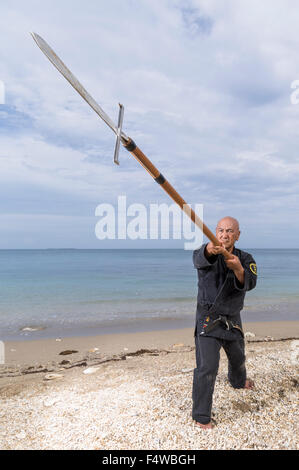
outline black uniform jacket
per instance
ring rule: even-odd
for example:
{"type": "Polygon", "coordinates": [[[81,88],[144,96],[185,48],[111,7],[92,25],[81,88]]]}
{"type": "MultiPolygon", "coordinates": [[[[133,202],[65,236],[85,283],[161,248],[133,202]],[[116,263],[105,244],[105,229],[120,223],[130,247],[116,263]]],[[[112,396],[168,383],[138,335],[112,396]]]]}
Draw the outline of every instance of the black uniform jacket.
{"type": "Polygon", "coordinates": [[[233,252],[240,260],[245,272],[244,285],[240,284],[233,271],[226,266],[223,255],[216,255],[206,258],[205,253],[206,243],[193,252],[193,262],[198,274],[198,290],[195,335],[198,333],[202,335],[217,337],[230,340],[235,339],[238,335],[235,329],[227,331],[224,325],[220,325],[208,333],[205,333],[204,329],[209,323],[221,315],[226,317],[234,324],[242,328],[240,313],[244,305],[244,300],[246,292],[254,288],[257,280],[257,272],[255,260],[250,254],[242,250],[234,248],[233,252]]]}

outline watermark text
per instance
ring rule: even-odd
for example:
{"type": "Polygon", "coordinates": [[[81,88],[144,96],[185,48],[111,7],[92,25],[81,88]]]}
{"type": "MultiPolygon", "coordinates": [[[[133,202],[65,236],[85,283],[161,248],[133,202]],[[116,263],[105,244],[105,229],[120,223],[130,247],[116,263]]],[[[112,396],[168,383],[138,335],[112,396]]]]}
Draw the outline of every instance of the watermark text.
{"type": "Polygon", "coordinates": [[[291,351],[291,363],[295,365],[298,365],[299,355],[299,340],[293,340],[291,343],[290,347],[291,351]]]}
{"type": "Polygon", "coordinates": [[[0,80],[0,105],[3,104],[5,104],[5,87],[4,82],[0,80]]]}
{"type": "Polygon", "coordinates": [[[0,365],[5,363],[5,346],[3,341],[0,341],[0,365]]]}
{"type": "Polygon", "coordinates": [[[299,80],[294,80],[291,84],[291,88],[295,90],[291,93],[290,98],[291,104],[293,104],[295,105],[299,103],[299,80]]]}
{"type": "Polygon", "coordinates": [[[203,215],[203,204],[195,204],[194,211],[198,217],[199,226],[195,225],[190,218],[192,207],[187,204],[183,206],[183,210],[176,204],[150,204],[148,207],[140,203],[134,203],[127,206],[126,196],[118,196],[117,211],[112,204],[106,203],[99,204],[95,211],[95,215],[100,218],[96,225],[95,230],[96,237],[101,240],[108,239],[112,240],[116,239],[120,240],[129,239],[133,240],[142,239],[159,240],[182,239],[186,240],[184,244],[184,250],[192,250],[201,245],[203,241],[203,236],[201,228],[203,215]]]}

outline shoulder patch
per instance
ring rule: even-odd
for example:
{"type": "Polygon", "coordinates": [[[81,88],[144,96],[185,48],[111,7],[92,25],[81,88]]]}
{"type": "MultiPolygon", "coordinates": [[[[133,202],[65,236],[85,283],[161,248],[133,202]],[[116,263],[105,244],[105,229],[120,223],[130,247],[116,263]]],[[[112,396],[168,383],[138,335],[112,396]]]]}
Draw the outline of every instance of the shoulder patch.
{"type": "Polygon", "coordinates": [[[255,263],[250,263],[249,267],[252,273],[256,275],[257,275],[257,267],[255,263]]]}

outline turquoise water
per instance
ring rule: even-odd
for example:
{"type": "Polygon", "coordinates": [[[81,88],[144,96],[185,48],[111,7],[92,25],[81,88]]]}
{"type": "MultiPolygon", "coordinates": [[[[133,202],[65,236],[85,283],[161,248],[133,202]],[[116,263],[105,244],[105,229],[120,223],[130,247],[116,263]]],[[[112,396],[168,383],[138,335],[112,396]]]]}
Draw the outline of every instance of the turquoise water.
{"type": "MultiPolygon", "coordinates": [[[[193,326],[196,305],[197,285],[196,271],[192,264],[192,251],[179,250],[62,250],[0,250],[0,339],[27,339],[88,334],[98,334],[110,331],[129,331],[139,329],[149,330],[164,327],[193,326]],[[27,326],[36,331],[23,330],[27,326]]],[[[244,321],[299,320],[299,276],[297,268],[299,260],[299,250],[245,249],[253,255],[258,265],[258,284],[255,290],[247,293],[242,317],[244,321]]]]}

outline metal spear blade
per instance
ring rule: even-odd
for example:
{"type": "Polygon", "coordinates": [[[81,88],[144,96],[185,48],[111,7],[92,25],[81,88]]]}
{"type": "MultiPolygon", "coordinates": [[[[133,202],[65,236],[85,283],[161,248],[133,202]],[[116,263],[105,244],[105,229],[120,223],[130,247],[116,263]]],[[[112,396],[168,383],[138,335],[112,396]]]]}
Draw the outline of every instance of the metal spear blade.
{"type": "MultiPolygon", "coordinates": [[[[56,68],[66,79],[81,96],[111,129],[117,136],[119,132],[117,127],[110,118],[86,90],[73,74],[66,66],[62,61],[46,42],[45,40],[35,33],[30,33],[38,46],[50,61],[56,68]]],[[[121,131],[121,138],[127,141],[128,137],[121,131]]]]}

